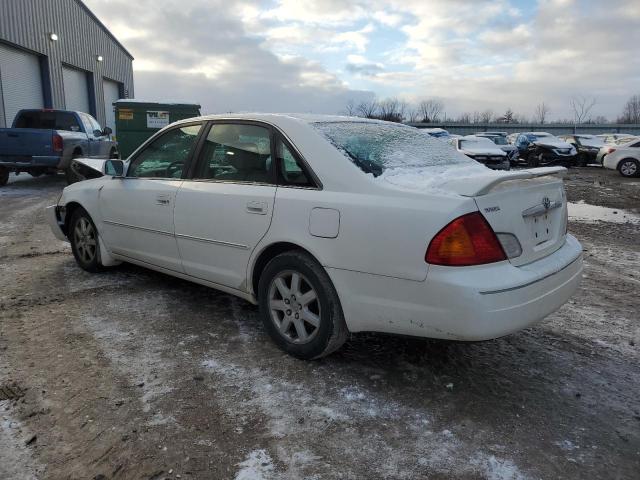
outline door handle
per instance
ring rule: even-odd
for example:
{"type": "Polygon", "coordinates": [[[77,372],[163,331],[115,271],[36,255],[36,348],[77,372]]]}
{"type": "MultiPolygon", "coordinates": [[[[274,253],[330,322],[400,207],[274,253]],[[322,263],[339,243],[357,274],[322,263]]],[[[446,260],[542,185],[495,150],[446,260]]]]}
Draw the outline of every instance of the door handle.
{"type": "Polygon", "coordinates": [[[246,208],[248,213],[264,215],[268,212],[267,211],[268,207],[266,202],[252,201],[251,201],[247,203],[246,208]]]}
{"type": "Polygon", "coordinates": [[[158,205],[165,206],[170,204],[170,197],[167,195],[158,195],[156,199],[156,204],[158,205]]]}

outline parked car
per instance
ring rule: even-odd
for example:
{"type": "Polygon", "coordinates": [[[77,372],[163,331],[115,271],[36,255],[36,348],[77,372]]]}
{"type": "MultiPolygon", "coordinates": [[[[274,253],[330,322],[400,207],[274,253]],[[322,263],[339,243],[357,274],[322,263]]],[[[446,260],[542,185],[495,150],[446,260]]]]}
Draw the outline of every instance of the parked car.
{"type": "Polygon", "coordinates": [[[575,164],[577,151],[572,145],[546,132],[526,132],[519,134],[515,140],[515,145],[518,149],[520,158],[524,160],[529,167],[536,167],[541,165],[556,164],[562,164],[566,166],[570,166],[575,164]]]}
{"type": "Polygon", "coordinates": [[[573,135],[564,135],[557,137],[571,145],[577,150],[577,155],[576,164],[580,166],[585,166],[590,163],[596,163],[599,150],[604,146],[604,141],[600,138],[594,135],[584,134],[575,134],[573,135]]]}
{"type": "Polygon", "coordinates": [[[423,132],[435,138],[446,141],[450,139],[451,137],[450,133],[446,130],[441,128],[427,128],[423,129],[419,129],[423,132]]]}
{"type": "Polygon", "coordinates": [[[511,165],[510,160],[506,153],[489,138],[478,136],[470,135],[450,140],[450,143],[460,152],[492,169],[499,170],[509,170],[511,165]]]}
{"type": "Polygon", "coordinates": [[[562,177],[567,169],[556,167],[508,172],[492,172],[446,145],[407,125],[358,118],[264,114],[240,114],[199,117],[170,124],[149,139],[127,160],[87,161],[91,165],[101,164],[102,177],[67,186],[56,204],[47,209],[46,216],[56,237],[69,240],[78,266],[91,272],[126,261],[227,292],[258,305],[265,330],[279,347],[298,358],[318,358],[337,350],[350,332],[371,331],[460,340],[482,340],[502,336],[529,326],[559,308],[578,287],[582,270],[582,247],[567,231],[567,203],[562,177]]]}
{"type": "Polygon", "coordinates": [[[624,145],[636,141],[640,141],[640,137],[634,136],[625,136],[615,140],[611,140],[611,143],[605,143],[599,150],[596,157],[596,163],[602,165],[604,164],[604,160],[608,154],[614,152],[619,145],[624,145]]]}
{"type": "Polygon", "coordinates": [[[608,169],[618,170],[621,175],[625,177],[633,177],[640,176],[640,138],[634,137],[631,141],[614,146],[616,147],[609,146],[607,155],[603,159],[603,166],[608,169]]]}
{"type": "Polygon", "coordinates": [[[508,136],[507,132],[479,132],[474,135],[480,137],[486,138],[490,140],[506,153],[509,159],[512,166],[517,165],[519,157],[519,153],[518,148],[513,145],[509,143],[507,136],[508,136]]]}
{"type": "Polygon", "coordinates": [[[605,144],[611,144],[615,143],[619,140],[627,138],[634,137],[635,136],[631,134],[621,133],[612,133],[608,134],[602,134],[596,135],[596,137],[601,138],[605,144]]]}
{"type": "Polygon", "coordinates": [[[80,157],[106,159],[118,157],[117,143],[110,140],[111,131],[109,127],[102,128],[92,116],[81,112],[58,110],[21,110],[15,117],[12,128],[0,129],[0,187],[7,183],[10,172],[26,172],[34,176],[60,171],[65,171],[69,184],[79,180],[78,175],[71,166],[71,159],[80,157]]]}

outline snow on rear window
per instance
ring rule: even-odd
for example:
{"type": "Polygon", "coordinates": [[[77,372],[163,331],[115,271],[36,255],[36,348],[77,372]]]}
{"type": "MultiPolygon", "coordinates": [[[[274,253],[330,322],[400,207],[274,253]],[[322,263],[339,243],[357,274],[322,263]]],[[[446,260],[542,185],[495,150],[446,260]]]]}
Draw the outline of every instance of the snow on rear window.
{"type": "Polygon", "coordinates": [[[311,124],[319,131],[350,160],[365,172],[370,173],[377,177],[387,170],[402,169],[421,169],[425,167],[455,165],[474,164],[473,160],[458,152],[450,145],[427,135],[413,127],[397,124],[349,121],[345,122],[319,122],[311,124]]]}

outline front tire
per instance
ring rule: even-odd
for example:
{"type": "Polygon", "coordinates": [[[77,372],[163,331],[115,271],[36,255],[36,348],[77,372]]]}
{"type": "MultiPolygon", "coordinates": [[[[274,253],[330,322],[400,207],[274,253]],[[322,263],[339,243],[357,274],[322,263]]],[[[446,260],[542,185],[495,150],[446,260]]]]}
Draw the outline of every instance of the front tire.
{"type": "Polygon", "coordinates": [[[102,270],[100,259],[99,236],[95,225],[87,212],[83,208],[78,208],[73,214],[70,222],[68,235],[71,245],[73,254],[78,265],[86,271],[94,273],[102,270]]]}
{"type": "Polygon", "coordinates": [[[619,173],[624,177],[628,178],[633,177],[640,175],[640,164],[637,160],[633,159],[623,159],[618,166],[619,173]]]}
{"type": "Polygon", "coordinates": [[[283,350],[293,356],[307,360],[320,358],[329,355],[342,346],[349,335],[338,296],[328,275],[321,265],[307,253],[300,251],[290,251],[278,255],[267,264],[261,275],[258,287],[258,294],[260,313],[266,330],[274,342],[283,350]]]}

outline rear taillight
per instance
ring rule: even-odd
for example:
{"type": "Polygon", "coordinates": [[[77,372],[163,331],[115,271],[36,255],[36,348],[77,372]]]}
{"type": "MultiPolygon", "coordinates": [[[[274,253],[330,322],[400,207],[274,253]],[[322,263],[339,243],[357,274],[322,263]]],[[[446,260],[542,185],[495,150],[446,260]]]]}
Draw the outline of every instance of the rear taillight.
{"type": "Polygon", "coordinates": [[[424,259],[429,264],[452,266],[468,266],[486,264],[506,260],[506,255],[496,235],[484,217],[478,212],[474,212],[462,216],[452,221],[439,232],[430,242],[424,259]]]}
{"type": "Polygon", "coordinates": [[[615,152],[617,150],[614,148],[608,148],[606,152],[608,154],[615,152]]]}
{"type": "Polygon", "coordinates": [[[61,136],[56,134],[54,134],[52,138],[52,142],[53,150],[56,152],[62,152],[63,150],[63,140],[61,136]]]}

